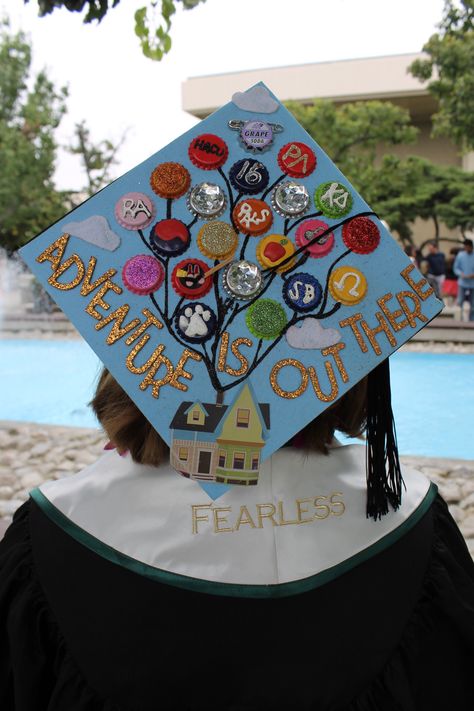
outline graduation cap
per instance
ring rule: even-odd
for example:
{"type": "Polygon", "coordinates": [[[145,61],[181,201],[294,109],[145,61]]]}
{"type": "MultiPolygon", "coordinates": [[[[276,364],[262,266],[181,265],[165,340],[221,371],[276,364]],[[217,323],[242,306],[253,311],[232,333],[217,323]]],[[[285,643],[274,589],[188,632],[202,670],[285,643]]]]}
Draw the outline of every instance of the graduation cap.
{"type": "Polygon", "coordinates": [[[232,96],[232,101],[51,226],[22,249],[24,260],[170,448],[171,463],[178,472],[199,482],[212,498],[218,498],[231,485],[257,485],[261,463],[369,373],[367,439],[368,515],[377,518],[400,504],[402,484],[390,398],[388,356],[431,320],[443,307],[427,283],[368,205],[318,145],[262,83],[232,96]]]}

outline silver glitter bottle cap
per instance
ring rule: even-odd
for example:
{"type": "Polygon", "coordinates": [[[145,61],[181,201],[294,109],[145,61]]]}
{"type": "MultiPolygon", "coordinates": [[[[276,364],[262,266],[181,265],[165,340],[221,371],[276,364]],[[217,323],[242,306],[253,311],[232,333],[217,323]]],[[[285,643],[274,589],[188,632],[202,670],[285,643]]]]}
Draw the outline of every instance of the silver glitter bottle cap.
{"type": "Polygon", "coordinates": [[[225,195],[221,187],[213,183],[203,182],[193,187],[190,192],[187,199],[187,205],[189,210],[198,217],[209,220],[219,217],[225,211],[226,203],[225,195]]]}
{"type": "Polygon", "coordinates": [[[257,265],[246,260],[234,261],[225,268],[222,279],[223,287],[227,294],[239,300],[248,301],[261,291],[263,285],[263,281],[260,268],[257,265]]]}
{"type": "Polygon", "coordinates": [[[307,210],[310,203],[310,196],[305,186],[293,181],[285,181],[276,186],[272,193],[271,201],[274,209],[278,214],[284,217],[293,217],[303,215],[307,210]]]}

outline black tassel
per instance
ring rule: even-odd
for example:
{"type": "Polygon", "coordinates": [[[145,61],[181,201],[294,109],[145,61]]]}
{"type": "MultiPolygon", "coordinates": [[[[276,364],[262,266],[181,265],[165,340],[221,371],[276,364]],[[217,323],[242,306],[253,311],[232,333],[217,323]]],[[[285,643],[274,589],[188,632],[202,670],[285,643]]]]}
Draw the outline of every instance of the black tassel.
{"type": "Polygon", "coordinates": [[[367,483],[367,502],[366,515],[376,520],[387,514],[389,510],[389,504],[396,511],[401,503],[403,481],[398,453],[395,426],[391,403],[391,397],[389,363],[387,358],[368,374],[367,407],[367,432],[366,455],[367,483]]]}

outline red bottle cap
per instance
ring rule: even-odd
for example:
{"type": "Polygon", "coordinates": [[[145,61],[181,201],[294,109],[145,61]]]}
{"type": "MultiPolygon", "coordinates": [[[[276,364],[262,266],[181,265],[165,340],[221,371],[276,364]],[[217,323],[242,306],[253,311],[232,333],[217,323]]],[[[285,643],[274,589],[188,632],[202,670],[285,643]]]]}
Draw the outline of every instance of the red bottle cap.
{"type": "Polygon", "coordinates": [[[190,299],[197,299],[203,296],[209,292],[213,284],[212,276],[206,277],[204,276],[210,268],[205,262],[197,259],[186,259],[179,262],[173,270],[171,280],[173,288],[180,296],[184,296],[190,299]]]}
{"type": "Polygon", "coordinates": [[[225,142],[219,136],[212,134],[201,134],[192,140],[188,150],[189,156],[193,164],[199,168],[206,170],[211,170],[219,168],[226,162],[228,155],[228,148],[225,142]]]}
{"type": "Polygon", "coordinates": [[[306,145],[300,142],[292,142],[284,145],[279,151],[277,160],[282,171],[288,175],[295,178],[305,178],[313,172],[316,166],[316,157],[313,151],[306,145]]]}

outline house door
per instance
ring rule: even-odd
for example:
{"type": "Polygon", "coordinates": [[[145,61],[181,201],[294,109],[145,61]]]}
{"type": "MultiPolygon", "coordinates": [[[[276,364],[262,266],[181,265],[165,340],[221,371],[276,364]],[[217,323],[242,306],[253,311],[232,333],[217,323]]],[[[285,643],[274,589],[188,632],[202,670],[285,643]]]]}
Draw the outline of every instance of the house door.
{"type": "Polygon", "coordinates": [[[198,473],[203,474],[209,474],[210,470],[211,458],[211,452],[207,451],[201,451],[199,454],[198,473]]]}

